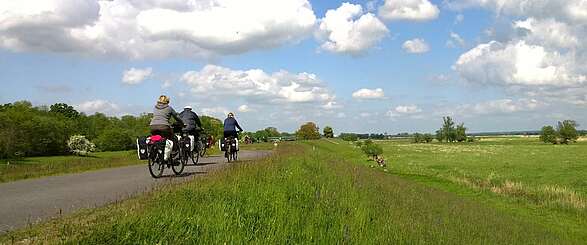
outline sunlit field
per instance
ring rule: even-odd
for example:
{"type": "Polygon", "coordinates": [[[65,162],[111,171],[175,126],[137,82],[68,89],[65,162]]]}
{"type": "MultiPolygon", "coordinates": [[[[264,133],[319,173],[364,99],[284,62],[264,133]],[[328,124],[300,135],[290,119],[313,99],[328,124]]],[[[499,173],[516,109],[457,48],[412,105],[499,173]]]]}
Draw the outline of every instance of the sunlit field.
{"type": "MultiPolygon", "coordinates": [[[[407,140],[377,141],[383,147],[390,174],[413,180],[445,190],[473,197],[484,202],[492,203],[497,207],[556,229],[585,237],[585,228],[587,224],[587,143],[582,140],[570,145],[555,145],[542,143],[535,137],[485,137],[474,143],[452,143],[414,144],[407,140]]],[[[365,164],[375,165],[371,162],[361,161],[365,164]]],[[[347,147],[355,147],[344,142],[347,147]]]]}
{"type": "MultiPolygon", "coordinates": [[[[402,142],[377,142],[384,144],[389,165],[387,171],[373,165],[359,150],[343,141],[319,141],[282,143],[270,158],[241,163],[186,183],[164,186],[152,193],[102,208],[82,211],[76,214],[3,235],[0,240],[8,243],[14,241],[41,241],[51,243],[80,243],[119,244],[134,243],[155,244],[202,243],[330,243],[421,244],[582,244],[586,231],[573,229],[573,224],[578,224],[576,219],[586,217],[576,207],[574,219],[568,215],[560,217],[561,222],[545,224],[541,218],[531,216],[541,210],[528,209],[525,201],[509,201],[489,191],[471,195],[473,188],[448,181],[435,181],[442,176],[451,176],[451,171],[438,171],[435,164],[424,164],[419,161],[435,161],[421,155],[432,154],[451,169],[458,168],[447,154],[463,155],[468,160],[483,159],[479,153],[487,151],[503,152],[499,146],[476,144],[462,150],[448,145],[413,145],[402,142]],[[412,175],[419,170],[421,175],[412,175]]],[[[484,176],[484,170],[475,171],[475,167],[462,169],[484,176]]],[[[547,207],[562,214],[573,213],[568,211],[547,207]]],[[[548,182],[535,181],[530,183],[539,186],[548,182]]],[[[517,174],[503,176],[506,180],[517,174]]]]}

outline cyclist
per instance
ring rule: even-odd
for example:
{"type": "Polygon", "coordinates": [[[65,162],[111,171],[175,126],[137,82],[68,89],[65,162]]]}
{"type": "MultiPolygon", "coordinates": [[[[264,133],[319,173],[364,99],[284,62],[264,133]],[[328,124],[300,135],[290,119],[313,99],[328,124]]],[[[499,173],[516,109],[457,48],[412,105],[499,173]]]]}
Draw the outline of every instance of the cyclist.
{"type": "Polygon", "coordinates": [[[182,120],[177,113],[169,104],[170,100],[168,96],[160,95],[158,100],[153,112],[153,117],[150,123],[151,135],[159,135],[174,142],[174,151],[176,150],[178,145],[177,142],[176,137],[174,137],[172,128],[171,127],[170,119],[173,117],[177,122],[183,124],[182,120]]]}
{"type": "Polygon", "coordinates": [[[239,129],[239,133],[240,132],[244,131],[242,129],[234,117],[234,113],[230,112],[227,117],[224,121],[224,138],[233,137],[234,139],[238,139],[238,135],[236,129],[237,128],[239,129]]]}
{"type": "Polygon", "coordinates": [[[183,122],[184,122],[185,126],[183,129],[185,131],[189,134],[195,136],[196,139],[198,139],[198,131],[201,130],[202,126],[200,119],[196,113],[192,111],[192,107],[190,106],[185,106],[184,109],[179,115],[183,122]]]}

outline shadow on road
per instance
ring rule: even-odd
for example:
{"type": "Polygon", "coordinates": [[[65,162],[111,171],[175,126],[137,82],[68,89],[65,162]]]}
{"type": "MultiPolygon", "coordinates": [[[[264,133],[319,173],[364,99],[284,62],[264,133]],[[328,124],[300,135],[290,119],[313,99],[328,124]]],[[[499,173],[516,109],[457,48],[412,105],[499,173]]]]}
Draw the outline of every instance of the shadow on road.
{"type": "Polygon", "coordinates": [[[163,175],[159,178],[182,178],[191,176],[195,175],[206,174],[209,172],[203,171],[197,171],[193,172],[185,172],[179,175],[171,174],[163,175]]]}

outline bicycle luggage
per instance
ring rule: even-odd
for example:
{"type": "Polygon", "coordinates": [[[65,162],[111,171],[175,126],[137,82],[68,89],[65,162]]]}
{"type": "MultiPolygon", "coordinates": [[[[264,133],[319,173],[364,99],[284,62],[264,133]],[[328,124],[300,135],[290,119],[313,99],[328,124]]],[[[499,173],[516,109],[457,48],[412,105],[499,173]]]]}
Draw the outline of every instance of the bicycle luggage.
{"type": "Polygon", "coordinates": [[[139,160],[147,160],[148,158],[148,145],[149,139],[146,137],[138,137],[136,141],[137,148],[137,152],[139,160]]]}

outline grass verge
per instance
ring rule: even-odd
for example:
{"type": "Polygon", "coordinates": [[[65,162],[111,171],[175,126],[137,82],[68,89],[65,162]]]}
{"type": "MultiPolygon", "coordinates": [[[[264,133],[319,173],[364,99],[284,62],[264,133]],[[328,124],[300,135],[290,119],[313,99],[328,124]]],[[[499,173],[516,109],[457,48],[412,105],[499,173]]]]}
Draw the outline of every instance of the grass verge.
{"type": "Polygon", "coordinates": [[[105,168],[117,167],[144,163],[137,158],[136,151],[119,151],[117,152],[104,152],[92,153],[91,155],[83,157],[79,156],[61,156],[39,157],[31,157],[16,161],[10,160],[4,160],[0,161],[0,183],[24,179],[35,178],[45,176],[80,172],[105,168]]]}

